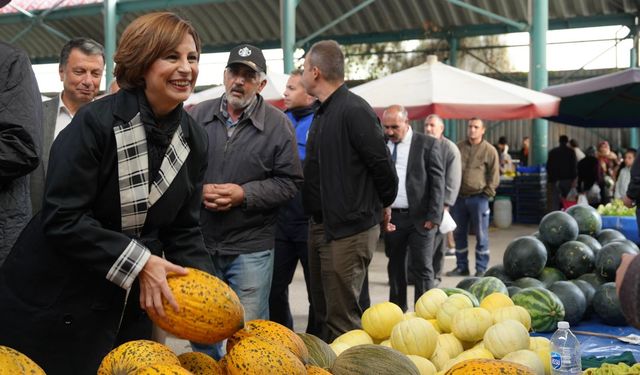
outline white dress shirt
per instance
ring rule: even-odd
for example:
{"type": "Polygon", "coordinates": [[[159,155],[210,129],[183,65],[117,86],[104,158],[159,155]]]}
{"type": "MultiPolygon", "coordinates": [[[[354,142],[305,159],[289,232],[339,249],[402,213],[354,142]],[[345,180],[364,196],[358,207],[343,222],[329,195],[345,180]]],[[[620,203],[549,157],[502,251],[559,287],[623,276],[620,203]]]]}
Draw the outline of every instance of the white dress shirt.
{"type": "Polygon", "coordinates": [[[68,108],[64,104],[62,97],[62,91],[59,95],[59,100],[58,113],[54,133],[54,141],[57,136],[71,121],[73,117],[68,108]]]}
{"type": "MultiPolygon", "coordinates": [[[[409,154],[413,131],[410,127],[402,141],[397,144],[395,165],[397,174],[399,180],[397,197],[396,198],[390,207],[404,209],[409,208],[409,206],[406,189],[406,177],[409,154]]],[[[391,153],[393,153],[394,142],[388,140],[387,145],[391,153]]]]}

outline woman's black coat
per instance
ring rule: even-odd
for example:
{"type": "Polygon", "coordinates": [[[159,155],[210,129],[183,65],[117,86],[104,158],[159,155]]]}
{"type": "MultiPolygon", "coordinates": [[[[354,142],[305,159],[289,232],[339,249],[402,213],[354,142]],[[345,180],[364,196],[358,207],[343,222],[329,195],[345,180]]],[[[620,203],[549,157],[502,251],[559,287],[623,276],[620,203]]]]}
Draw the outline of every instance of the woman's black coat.
{"type": "MultiPolygon", "coordinates": [[[[183,151],[183,163],[174,164],[175,177],[166,184],[160,183],[144,202],[137,202],[134,210],[142,226],[123,228],[124,198],[132,184],[142,183],[149,195],[148,182],[135,180],[145,173],[126,179],[125,174],[137,168],[132,162],[146,148],[146,138],[128,152],[117,152],[116,129],[141,126],[137,96],[134,92],[122,91],[84,106],[76,115],[71,123],[59,136],[52,147],[43,210],[29,224],[20,237],[0,271],[0,344],[12,347],[31,357],[50,375],[95,374],[101,359],[122,339],[145,338],[150,335],[150,323],[138,305],[138,281],[133,282],[128,298],[127,313],[123,316],[128,283],[113,277],[113,269],[126,270],[127,265],[116,266],[116,261],[131,244],[139,250],[144,246],[153,253],[179,265],[193,267],[212,272],[211,260],[205,249],[199,225],[202,182],[207,163],[207,134],[182,110],[181,123],[171,145],[183,151]]],[[[166,154],[159,175],[171,176],[172,170],[166,154]]]]}

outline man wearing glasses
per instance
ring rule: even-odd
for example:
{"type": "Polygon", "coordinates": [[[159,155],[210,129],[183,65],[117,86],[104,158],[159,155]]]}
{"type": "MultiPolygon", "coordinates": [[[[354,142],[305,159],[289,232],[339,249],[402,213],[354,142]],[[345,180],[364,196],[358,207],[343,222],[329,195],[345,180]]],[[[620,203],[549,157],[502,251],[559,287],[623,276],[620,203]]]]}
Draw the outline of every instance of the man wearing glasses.
{"type": "MultiPolygon", "coordinates": [[[[211,257],[216,276],[229,284],[239,297],[245,311],[245,320],[269,319],[269,297],[273,267],[276,217],[279,207],[294,197],[302,181],[302,168],[299,159],[293,127],[285,113],[265,102],[260,93],[266,84],[266,61],[260,49],[243,43],[231,50],[224,76],[225,93],[220,98],[202,102],[193,108],[191,115],[204,126],[209,138],[208,165],[204,178],[203,203],[200,219],[206,247],[211,257]]],[[[218,359],[224,354],[219,343],[212,347],[193,344],[195,350],[206,352],[218,359]]]]}
{"type": "Polygon", "coordinates": [[[414,302],[420,298],[422,294],[433,287],[435,278],[433,264],[435,237],[438,225],[441,221],[443,209],[445,175],[440,142],[436,138],[413,132],[409,123],[407,111],[401,105],[393,105],[386,109],[382,117],[382,123],[388,140],[387,144],[394,160],[399,182],[397,196],[391,206],[391,222],[385,234],[385,252],[389,259],[388,270],[390,289],[389,301],[396,304],[406,311],[407,307],[407,250],[411,255],[411,267],[415,287],[414,302]]]}

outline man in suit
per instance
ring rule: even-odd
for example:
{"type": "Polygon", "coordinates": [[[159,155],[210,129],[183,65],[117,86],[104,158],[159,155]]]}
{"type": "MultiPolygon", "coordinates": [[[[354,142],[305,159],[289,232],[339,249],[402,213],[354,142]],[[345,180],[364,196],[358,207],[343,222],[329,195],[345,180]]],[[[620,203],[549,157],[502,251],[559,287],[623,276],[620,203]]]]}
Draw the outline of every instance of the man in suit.
{"type": "Polygon", "coordinates": [[[414,297],[416,301],[425,292],[433,287],[435,278],[433,266],[434,246],[435,235],[443,214],[445,175],[440,141],[433,137],[413,132],[409,123],[407,111],[401,105],[393,105],[386,109],[382,117],[382,123],[388,140],[387,144],[394,160],[398,178],[398,194],[391,206],[391,223],[386,227],[385,242],[385,252],[389,259],[388,269],[390,288],[390,301],[407,311],[407,250],[411,253],[411,266],[415,279],[415,293],[414,297]]]}
{"type": "Polygon", "coordinates": [[[63,47],[60,54],[59,71],[60,80],[63,84],[63,89],[57,97],[43,103],[43,155],[41,164],[31,177],[31,197],[33,213],[41,210],[44,188],[44,183],[48,166],[49,154],[53,141],[62,130],[68,125],[79,108],[92,101],[98,94],[105,64],[104,49],[102,45],[89,38],[74,38],[67,42],[63,47]]]}

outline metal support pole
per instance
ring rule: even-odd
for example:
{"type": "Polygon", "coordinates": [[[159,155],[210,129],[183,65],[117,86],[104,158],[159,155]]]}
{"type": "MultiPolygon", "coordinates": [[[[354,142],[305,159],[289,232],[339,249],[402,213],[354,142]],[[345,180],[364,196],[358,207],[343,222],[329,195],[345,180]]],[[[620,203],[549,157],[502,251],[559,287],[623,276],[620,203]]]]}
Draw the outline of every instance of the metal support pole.
{"type": "MultiPolygon", "coordinates": [[[[448,39],[449,45],[449,55],[448,64],[455,67],[457,63],[457,55],[459,42],[458,38],[452,37],[448,39]]],[[[454,142],[458,142],[457,125],[455,120],[447,119],[445,122],[445,136],[454,142]]]]}
{"type": "MultiPolygon", "coordinates": [[[[632,29],[633,37],[633,46],[630,52],[630,68],[638,67],[639,35],[638,31],[639,31],[637,23],[638,23],[638,16],[635,20],[636,24],[636,27],[632,29]]],[[[638,149],[640,143],[640,139],[639,132],[637,127],[631,127],[630,130],[630,136],[629,145],[630,147],[638,149]]]]}
{"type": "Polygon", "coordinates": [[[296,34],[295,29],[296,21],[295,17],[297,2],[296,0],[280,0],[281,22],[281,47],[283,51],[283,55],[284,73],[289,73],[294,69],[293,56],[294,51],[296,34]]]}
{"type": "Polygon", "coordinates": [[[484,9],[467,3],[461,0],[448,0],[449,3],[459,6],[482,15],[487,17],[498,21],[513,27],[520,31],[524,31],[527,29],[527,25],[523,23],[515,21],[497,14],[491,12],[484,9]]]}
{"type": "MultiPolygon", "coordinates": [[[[539,91],[548,86],[548,74],[546,66],[546,37],[548,26],[548,0],[530,0],[531,21],[530,38],[530,84],[532,89],[539,91]]],[[[534,119],[532,133],[532,165],[546,164],[548,153],[548,121],[541,119],[534,119]]]]}
{"type": "Polygon", "coordinates": [[[364,0],[359,4],[352,9],[343,14],[339,17],[317,30],[312,33],[305,38],[297,42],[295,46],[302,47],[309,42],[331,28],[358,12],[377,0],[364,0]]]}
{"type": "Polygon", "coordinates": [[[113,81],[113,73],[114,67],[113,56],[115,52],[116,44],[116,28],[118,21],[118,16],[116,12],[116,6],[117,0],[104,0],[104,30],[105,66],[105,91],[108,92],[112,81],[113,81]]]}

